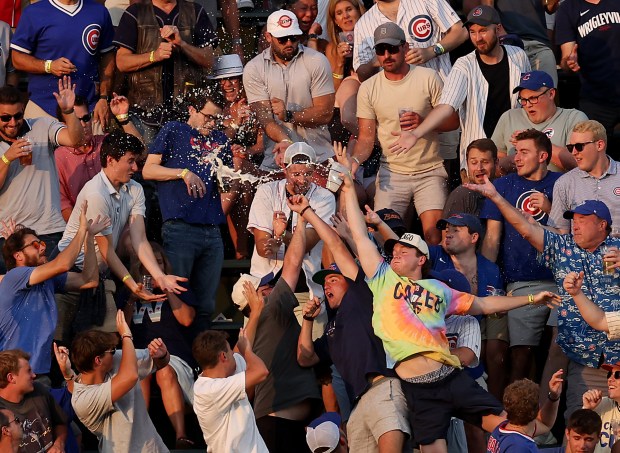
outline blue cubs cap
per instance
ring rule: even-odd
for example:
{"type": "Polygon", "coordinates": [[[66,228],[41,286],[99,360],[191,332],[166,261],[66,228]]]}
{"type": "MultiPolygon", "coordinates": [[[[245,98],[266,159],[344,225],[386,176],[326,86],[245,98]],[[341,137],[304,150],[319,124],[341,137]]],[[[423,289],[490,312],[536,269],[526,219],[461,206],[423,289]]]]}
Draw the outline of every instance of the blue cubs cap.
{"type": "Polygon", "coordinates": [[[519,86],[513,89],[513,93],[516,93],[524,89],[535,91],[543,87],[554,88],[554,84],[553,80],[550,75],[543,71],[529,71],[531,72],[522,73],[521,76],[519,86]]]}
{"type": "Polygon", "coordinates": [[[606,221],[609,227],[612,223],[612,220],[610,212],[607,206],[604,202],[597,200],[586,200],[581,204],[571,210],[564,212],[563,217],[566,219],[572,219],[574,216],[574,214],[589,215],[596,215],[601,219],[606,221]]]}
{"type": "Polygon", "coordinates": [[[473,232],[480,234],[482,233],[482,226],[478,218],[470,214],[462,213],[456,213],[447,218],[439,220],[436,224],[436,228],[440,230],[445,230],[448,224],[456,226],[466,226],[473,232]]]}
{"type": "Polygon", "coordinates": [[[321,270],[315,273],[312,278],[314,282],[323,286],[327,276],[332,274],[336,274],[343,275],[339,269],[336,263],[331,263],[329,267],[326,269],[321,270]]]}

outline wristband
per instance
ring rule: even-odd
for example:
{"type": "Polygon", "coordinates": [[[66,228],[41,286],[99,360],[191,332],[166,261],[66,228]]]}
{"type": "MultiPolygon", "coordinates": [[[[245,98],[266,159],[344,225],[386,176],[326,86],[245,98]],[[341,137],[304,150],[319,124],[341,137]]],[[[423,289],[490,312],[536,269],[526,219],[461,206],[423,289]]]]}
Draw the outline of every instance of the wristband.
{"type": "Polygon", "coordinates": [[[68,115],[74,113],[74,109],[72,106],[72,108],[66,111],[62,111],[63,114],[68,115]]]}
{"type": "Polygon", "coordinates": [[[76,376],[74,372],[70,377],[67,377],[69,378],[63,376],[64,380],[68,382],[74,380],[75,376],[76,376]]]}
{"type": "Polygon", "coordinates": [[[45,60],[44,69],[46,74],[47,73],[51,73],[51,70],[52,60],[45,60]]]}
{"type": "Polygon", "coordinates": [[[528,294],[528,304],[534,304],[534,298],[533,294],[528,294]]]}
{"type": "Polygon", "coordinates": [[[310,316],[304,315],[303,314],[303,319],[309,321],[313,322],[314,320],[314,318],[310,316]]]}
{"type": "Polygon", "coordinates": [[[287,138],[280,141],[281,142],[287,142],[291,144],[293,144],[293,141],[287,138]]]}
{"type": "Polygon", "coordinates": [[[122,283],[125,283],[128,279],[132,278],[130,274],[126,274],[122,279],[122,283]]]}
{"type": "Polygon", "coordinates": [[[154,57],[155,51],[151,51],[149,55],[149,61],[150,63],[154,63],[155,61],[155,55],[154,57]]]}
{"type": "Polygon", "coordinates": [[[358,165],[358,166],[362,165],[362,164],[358,158],[354,156],[352,156],[351,159],[355,161],[358,165]]]}
{"type": "Polygon", "coordinates": [[[116,115],[116,119],[119,121],[123,121],[128,120],[129,116],[129,114],[127,113],[122,113],[124,114],[120,114],[116,115]]]}
{"type": "Polygon", "coordinates": [[[559,401],[560,397],[559,394],[556,398],[552,398],[552,394],[550,391],[547,396],[548,398],[551,402],[555,402],[559,401]]]}
{"type": "Polygon", "coordinates": [[[311,206],[309,205],[307,206],[300,211],[299,216],[299,217],[303,217],[304,214],[306,210],[311,209],[311,206]]]}
{"type": "Polygon", "coordinates": [[[242,39],[240,38],[233,38],[231,41],[233,45],[241,45],[242,43],[242,39]]]}
{"type": "Polygon", "coordinates": [[[121,340],[125,339],[123,338],[128,338],[133,341],[133,337],[132,334],[131,334],[126,333],[121,335],[121,340]]]}
{"type": "Polygon", "coordinates": [[[1,159],[6,165],[10,165],[11,161],[3,154],[1,158],[1,159]]]}
{"type": "Polygon", "coordinates": [[[310,34],[308,34],[308,39],[318,39],[318,34],[312,33],[310,34]]]}
{"type": "Polygon", "coordinates": [[[99,98],[101,100],[105,100],[109,103],[112,99],[112,96],[108,95],[100,95],[99,98]]]}
{"type": "Polygon", "coordinates": [[[180,179],[184,179],[184,178],[187,174],[190,171],[186,168],[184,169],[183,169],[179,175],[178,175],[180,179]]]}
{"type": "Polygon", "coordinates": [[[344,74],[342,74],[332,73],[332,77],[336,79],[340,80],[344,78],[344,74]]]}

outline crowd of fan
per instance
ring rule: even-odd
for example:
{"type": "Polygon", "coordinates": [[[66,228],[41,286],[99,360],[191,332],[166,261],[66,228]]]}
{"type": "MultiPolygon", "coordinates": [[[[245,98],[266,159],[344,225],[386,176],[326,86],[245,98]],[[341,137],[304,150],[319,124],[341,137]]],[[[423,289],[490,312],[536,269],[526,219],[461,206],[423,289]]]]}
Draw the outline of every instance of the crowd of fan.
{"type": "Polygon", "coordinates": [[[446,0],[379,0],[366,6],[359,0],[291,0],[269,15],[257,41],[258,54],[245,63],[237,4],[229,0],[220,3],[234,53],[222,55],[212,12],[187,0],[138,0],[127,4],[89,0],[40,0],[13,14],[11,25],[0,21],[0,275],[0,451],[79,452],[85,428],[92,433],[103,452],[157,452],[205,447],[211,452],[471,452],[548,451],[576,453],[620,451],[620,183],[617,130],[620,114],[620,8],[613,0],[463,1],[464,21],[446,0]],[[249,262],[249,272],[239,276],[229,297],[245,318],[235,345],[213,321],[225,255],[249,262]],[[175,435],[168,446],[160,435],[163,421],[149,418],[149,404],[158,395],[175,435]],[[578,81],[580,93],[557,90],[564,80],[578,81]],[[578,98],[579,109],[560,107],[560,99],[578,98]],[[204,439],[194,438],[191,425],[198,424],[204,439]],[[563,420],[556,421],[561,402],[565,408],[563,420]],[[556,26],[551,39],[545,18],[556,26]],[[27,95],[17,88],[27,80],[27,95]]]}

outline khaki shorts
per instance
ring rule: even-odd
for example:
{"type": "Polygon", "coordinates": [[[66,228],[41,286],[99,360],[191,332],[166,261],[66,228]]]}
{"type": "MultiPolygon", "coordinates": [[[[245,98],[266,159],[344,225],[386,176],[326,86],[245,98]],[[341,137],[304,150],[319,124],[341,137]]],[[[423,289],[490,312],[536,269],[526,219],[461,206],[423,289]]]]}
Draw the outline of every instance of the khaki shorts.
{"type": "Polygon", "coordinates": [[[385,378],[375,383],[360,399],[352,411],[347,426],[347,433],[350,452],[363,453],[379,452],[378,445],[379,438],[384,434],[391,431],[400,431],[410,436],[411,432],[408,420],[407,403],[401,387],[401,381],[396,378],[385,378]]]}
{"type": "Polygon", "coordinates": [[[507,315],[503,314],[494,314],[485,316],[480,322],[481,338],[483,340],[501,340],[508,343],[509,342],[508,321],[507,315]]]}
{"type": "MultiPolygon", "coordinates": [[[[508,324],[511,346],[538,346],[542,337],[542,334],[547,323],[550,318],[550,309],[544,305],[525,305],[508,312],[508,324]]],[[[509,294],[513,296],[521,296],[531,294],[535,294],[541,291],[548,291],[557,292],[558,290],[554,281],[530,281],[528,282],[515,282],[508,284],[507,289],[509,294]]]]}
{"type": "Polygon", "coordinates": [[[374,203],[374,211],[385,208],[390,208],[396,211],[403,218],[412,200],[418,215],[429,210],[443,210],[447,197],[447,173],[443,166],[424,172],[409,175],[394,173],[382,166],[379,169],[376,179],[376,191],[374,203]]]}

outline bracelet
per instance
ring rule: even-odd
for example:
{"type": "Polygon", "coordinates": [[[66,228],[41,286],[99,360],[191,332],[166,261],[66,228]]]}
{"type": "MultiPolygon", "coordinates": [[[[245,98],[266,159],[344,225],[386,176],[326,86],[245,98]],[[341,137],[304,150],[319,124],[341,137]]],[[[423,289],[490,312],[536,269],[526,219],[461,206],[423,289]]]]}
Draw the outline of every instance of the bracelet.
{"type": "Polygon", "coordinates": [[[287,142],[293,144],[293,141],[287,138],[283,139],[279,142],[287,142]]]}
{"type": "Polygon", "coordinates": [[[534,304],[534,298],[533,294],[528,294],[528,304],[534,304]]]}
{"type": "Polygon", "coordinates": [[[64,380],[68,382],[74,380],[75,376],[76,376],[74,372],[70,377],[67,377],[69,378],[63,376],[64,380]]]}
{"type": "Polygon", "coordinates": [[[131,333],[126,333],[121,335],[121,340],[125,339],[123,338],[128,338],[133,341],[133,337],[131,333]]]}
{"type": "Polygon", "coordinates": [[[125,283],[128,279],[132,278],[130,274],[126,274],[122,279],[122,283],[125,283]]]}
{"type": "Polygon", "coordinates": [[[555,398],[552,398],[552,393],[550,392],[549,391],[547,396],[548,398],[551,402],[556,402],[560,400],[560,396],[559,395],[555,398]]]}
{"type": "Polygon", "coordinates": [[[362,165],[362,164],[359,159],[355,156],[352,156],[351,159],[355,161],[358,165],[358,166],[362,165]]]}
{"type": "Polygon", "coordinates": [[[303,319],[309,321],[313,322],[314,321],[314,317],[309,316],[305,315],[303,315],[303,319]]]}
{"type": "Polygon", "coordinates": [[[128,124],[129,124],[129,119],[123,120],[118,120],[118,118],[117,117],[116,121],[118,125],[122,127],[128,124]]]}
{"type": "Polygon", "coordinates": [[[306,210],[311,209],[311,206],[309,205],[307,206],[300,211],[299,216],[299,217],[303,217],[304,214],[306,210]]]}
{"type": "Polygon", "coordinates": [[[51,73],[51,70],[52,60],[45,60],[44,69],[46,74],[47,73],[51,73]]]}
{"type": "Polygon", "coordinates": [[[116,115],[116,119],[119,121],[124,121],[128,119],[129,118],[129,114],[127,113],[122,113],[124,114],[120,114],[116,115]]]}
{"type": "Polygon", "coordinates": [[[184,178],[187,174],[189,171],[190,170],[186,168],[182,170],[180,174],[176,175],[181,179],[185,179],[184,178]]]}
{"type": "Polygon", "coordinates": [[[344,78],[344,74],[342,74],[332,73],[332,77],[336,79],[339,79],[340,80],[344,78]]]}
{"type": "Polygon", "coordinates": [[[154,57],[155,51],[151,51],[149,55],[149,61],[150,63],[154,63],[155,61],[155,55],[154,57]]]}
{"type": "Polygon", "coordinates": [[[319,35],[314,33],[310,33],[312,34],[308,34],[308,39],[318,39],[319,37],[319,35]]]}
{"type": "Polygon", "coordinates": [[[6,165],[10,165],[11,161],[3,154],[1,158],[1,159],[6,165]]]}
{"type": "Polygon", "coordinates": [[[108,95],[100,95],[99,98],[99,100],[105,100],[109,103],[112,99],[112,96],[108,95]]]}
{"type": "Polygon", "coordinates": [[[240,45],[242,44],[242,40],[239,36],[239,38],[233,38],[231,41],[233,45],[240,45]]]}
{"type": "Polygon", "coordinates": [[[72,106],[72,108],[66,111],[62,111],[62,112],[64,115],[68,115],[74,113],[74,109],[72,106]]]}

